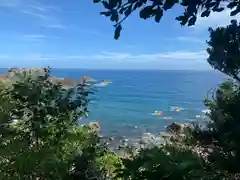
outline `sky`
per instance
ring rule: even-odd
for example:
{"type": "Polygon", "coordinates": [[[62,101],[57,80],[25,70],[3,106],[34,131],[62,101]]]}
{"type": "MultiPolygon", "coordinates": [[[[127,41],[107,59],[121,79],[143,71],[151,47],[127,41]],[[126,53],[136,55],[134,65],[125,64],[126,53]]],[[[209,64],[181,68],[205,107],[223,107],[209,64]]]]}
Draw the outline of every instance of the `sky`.
{"type": "Polygon", "coordinates": [[[186,70],[207,70],[211,67],[207,64],[206,41],[208,38],[208,27],[223,26],[229,24],[231,18],[228,10],[218,13],[212,13],[209,18],[199,18],[194,27],[183,27],[174,19],[184,11],[181,8],[177,7],[165,13],[160,23],[155,23],[154,20],[143,20],[139,18],[138,11],[129,17],[123,24],[123,31],[119,40],[114,40],[113,36],[114,30],[112,22],[107,18],[99,14],[104,10],[101,4],[95,4],[90,0],[0,0],[0,20],[1,24],[0,33],[0,59],[1,67],[44,67],[49,66],[55,68],[76,68],[99,69],[143,69],[186,70]]]}

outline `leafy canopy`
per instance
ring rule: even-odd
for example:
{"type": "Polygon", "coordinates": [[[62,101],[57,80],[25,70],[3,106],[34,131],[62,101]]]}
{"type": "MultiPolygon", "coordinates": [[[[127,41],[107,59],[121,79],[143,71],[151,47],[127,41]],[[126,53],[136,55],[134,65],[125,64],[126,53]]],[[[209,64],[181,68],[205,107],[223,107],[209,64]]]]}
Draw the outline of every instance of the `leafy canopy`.
{"type": "MultiPolygon", "coordinates": [[[[67,88],[58,83],[54,83],[49,79],[50,73],[48,68],[45,73],[40,75],[33,72],[29,74],[25,71],[12,77],[9,81],[0,83],[0,175],[1,179],[8,180],[38,179],[51,180],[57,180],[92,179],[98,177],[100,178],[105,177],[104,161],[105,153],[109,156],[105,148],[99,142],[98,132],[88,126],[80,126],[78,122],[80,117],[84,116],[87,111],[87,107],[89,100],[88,96],[91,91],[91,89],[84,81],[76,86],[67,88]]],[[[113,153],[111,157],[117,160],[113,153]]]]}
{"type": "Polygon", "coordinates": [[[120,33],[122,29],[122,25],[123,21],[127,19],[131,14],[140,9],[139,14],[140,18],[145,19],[153,18],[159,23],[161,19],[164,14],[164,12],[178,5],[183,6],[184,10],[183,14],[177,17],[176,16],[176,20],[180,22],[181,25],[186,25],[190,26],[194,25],[198,17],[207,17],[213,12],[220,12],[226,9],[230,9],[231,11],[230,15],[234,16],[240,12],[240,1],[236,0],[93,0],[94,3],[99,3],[101,2],[104,7],[105,11],[101,12],[101,14],[106,16],[110,18],[110,20],[114,22],[115,34],[114,38],[117,39],[120,37],[120,33]]]}
{"type": "Polygon", "coordinates": [[[208,46],[207,51],[209,55],[208,59],[207,60],[212,67],[234,78],[240,82],[238,75],[240,71],[240,25],[236,20],[232,20],[230,25],[226,27],[218,27],[218,28],[214,30],[211,28],[209,29],[210,35],[210,40],[207,42],[208,46]]]}

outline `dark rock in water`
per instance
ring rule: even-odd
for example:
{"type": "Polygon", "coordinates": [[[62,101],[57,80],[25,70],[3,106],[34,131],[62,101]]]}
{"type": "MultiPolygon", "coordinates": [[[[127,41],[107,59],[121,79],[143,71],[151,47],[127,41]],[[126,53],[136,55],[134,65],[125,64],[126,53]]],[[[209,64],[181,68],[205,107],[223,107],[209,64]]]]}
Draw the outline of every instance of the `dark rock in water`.
{"type": "Polygon", "coordinates": [[[145,141],[142,139],[140,139],[139,142],[140,145],[144,145],[147,144],[146,141],[145,141]]]}
{"type": "Polygon", "coordinates": [[[129,142],[129,139],[123,139],[122,142],[129,142]]]}
{"type": "Polygon", "coordinates": [[[166,131],[170,133],[181,135],[185,134],[184,133],[187,129],[189,130],[194,128],[193,124],[180,124],[173,122],[175,123],[173,123],[168,126],[167,125],[166,131]]]}
{"type": "Polygon", "coordinates": [[[167,125],[166,131],[169,132],[178,134],[183,132],[185,127],[187,127],[185,125],[176,123],[175,122],[173,123],[168,126],[167,125]]]}
{"type": "Polygon", "coordinates": [[[114,137],[110,137],[109,139],[110,141],[114,141],[116,139],[114,137]]]}

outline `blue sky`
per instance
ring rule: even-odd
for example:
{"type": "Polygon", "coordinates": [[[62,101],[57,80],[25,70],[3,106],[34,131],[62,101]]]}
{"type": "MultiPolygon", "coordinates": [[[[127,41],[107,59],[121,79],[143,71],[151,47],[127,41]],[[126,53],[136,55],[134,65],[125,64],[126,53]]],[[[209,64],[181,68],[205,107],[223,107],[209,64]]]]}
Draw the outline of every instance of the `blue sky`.
{"type": "Polygon", "coordinates": [[[207,28],[211,26],[224,25],[228,24],[230,20],[229,11],[225,11],[221,13],[213,14],[207,19],[203,18],[198,20],[195,27],[182,27],[173,19],[182,12],[181,8],[177,7],[164,14],[164,17],[159,25],[152,20],[140,20],[137,13],[130,17],[123,24],[123,31],[119,41],[113,40],[113,34],[114,30],[112,24],[109,19],[99,15],[103,8],[100,4],[93,4],[91,0],[4,0],[0,0],[0,20],[1,24],[0,35],[0,59],[1,67],[35,67],[50,66],[56,68],[75,68],[116,69],[193,69],[200,70],[209,69],[209,65],[206,62],[207,53],[205,52],[206,46],[205,42],[208,38],[207,28]]]}

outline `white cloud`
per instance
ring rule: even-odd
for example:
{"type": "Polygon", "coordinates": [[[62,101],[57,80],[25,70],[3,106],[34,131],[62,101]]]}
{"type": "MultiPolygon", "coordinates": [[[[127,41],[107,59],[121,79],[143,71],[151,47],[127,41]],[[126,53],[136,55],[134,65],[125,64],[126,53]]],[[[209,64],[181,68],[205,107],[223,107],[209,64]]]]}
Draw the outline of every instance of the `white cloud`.
{"type": "Polygon", "coordinates": [[[25,10],[21,10],[20,12],[24,14],[33,16],[38,18],[45,19],[47,18],[47,16],[43,14],[38,13],[33,11],[25,10]]]}
{"type": "Polygon", "coordinates": [[[194,27],[194,28],[199,29],[212,27],[225,26],[229,24],[232,19],[240,19],[240,14],[239,14],[235,16],[230,16],[230,14],[231,10],[227,9],[221,12],[212,12],[209,17],[205,17],[203,18],[199,17],[194,27]]]}
{"type": "Polygon", "coordinates": [[[183,41],[183,42],[198,43],[203,44],[205,41],[202,39],[195,37],[180,36],[178,37],[177,37],[174,39],[171,40],[183,41]]]}
{"type": "Polygon", "coordinates": [[[138,54],[124,53],[108,52],[104,52],[97,54],[86,55],[72,56],[68,56],[64,58],[69,59],[86,59],[91,60],[89,59],[96,60],[120,60],[127,61],[131,60],[138,61],[162,61],[171,59],[178,60],[202,60],[206,59],[207,55],[208,54],[204,51],[190,52],[192,51],[176,51],[174,52],[155,53],[149,54],[138,54]]]}
{"type": "MultiPolygon", "coordinates": [[[[38,0],[0,0],[0,7],[5,8],[9,10],[13,10],[22,14],[33,17],[39,19],[41,19],[41,21],[35,21],[38,23],[44,24],[45,26],[50,24],[50,25],[54,24],[60,24],[59,13],[62,12],[61,8],[53,6],[46,5],[40,2],[42,1],[38,0]]],[[[59,25],[57,26],[60,27],[59,25]]]]}
{"type": "Polygon", "coordinates": [[[51,25],[46,25],[46,27],[56,29],[67,29],[67,26],[66,26],[62,24],[49,24],[51,25]]]}
{"type": "Polygon", "coordinates": [[[47,39],[47,36],[40,34],[26,34],[28,35],[24,35],[23,38],[24,40],[29,41],[43,41],[46,37],[47,39]]]}
{"type": "Polygon", "coordinates": [[[52,40],[50,41],[55,40],[61,39],[59,38],[61,37],[53,36],[47,36],[43,34],[26,34],[22,36],[21,35],[21,39],[25,41],[36,42],[41,42],[47,40],[52,40]]]}
{"type": "Polygon", "coordinates": [[[0,62],[7,62],[7,67],[15,66],[30,67],[44,67],[48,66],[62,68],[81,68],[104,69],[183,69],[208,69],[209,67],[206,61],[207,54],[203,51],[176,51],[174,52],[153,53],[149,53],[136,54],[125,52],[105,52],[93,54],[73,55],[59,56],[61,55],[46,55],[39,53],[33,53],[24,55],[12,56],[7,56],[0,58],[0,62]]]}
{"type": "Polygon", "coordinates": [[[41,60],[39,61],[46,60],[53,60],[57,58],[56,56],[45,56],[39,53],[32,53],[30,54],[25,55],[20,59],[32,60],[36,61],[41,60]]]}

